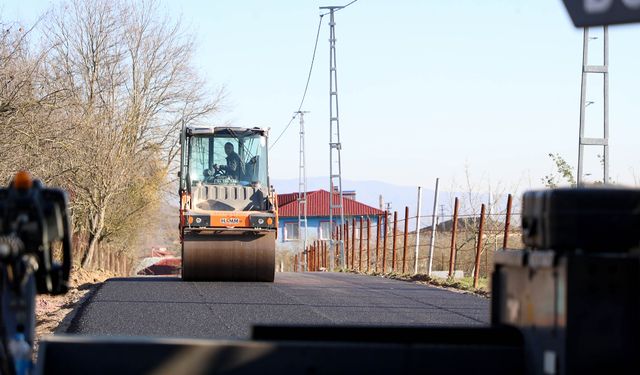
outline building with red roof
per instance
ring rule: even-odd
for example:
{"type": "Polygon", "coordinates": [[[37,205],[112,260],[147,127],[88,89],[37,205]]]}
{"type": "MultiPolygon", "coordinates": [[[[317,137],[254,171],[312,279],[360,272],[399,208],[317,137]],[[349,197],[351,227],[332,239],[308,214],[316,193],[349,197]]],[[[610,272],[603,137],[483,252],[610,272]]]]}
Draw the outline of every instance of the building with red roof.
{"type": "MultiPolygon", "coordinates": [[[[294,193],[278,194],[278,211],[279,217],[278,240],[278,248],[283,249],[299,250],[301,247],[298,226],[299,193],[294,193]]],[[[308,228],[307,237],[308,243],[317,240],[328,240],[330,231],[329,216],[329,206],[332,194],[325,190],[307,191],[307,224],[308,228]]],[[[384,215],[384,211],[367,205],[356,200],[354,191],[343,191],[343,205],[345,221],[352,222],[355,218],[358,229],[360,219],[364,222],[369,219],[372,225],[377,223],[379,215],[384,215]]],[[[334,209],[334,222],[340,224],[339,210],[334,209]]],[[[335,203],[339,202],[339,195],[334,192],[333,197],[335,203]]]]}

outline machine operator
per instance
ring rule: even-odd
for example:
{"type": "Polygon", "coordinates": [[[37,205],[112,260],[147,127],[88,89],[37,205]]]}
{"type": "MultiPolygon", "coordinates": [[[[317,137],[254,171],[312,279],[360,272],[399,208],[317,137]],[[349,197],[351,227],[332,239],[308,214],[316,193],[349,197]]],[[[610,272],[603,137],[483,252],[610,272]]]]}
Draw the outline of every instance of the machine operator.
{"type": "Polygon", "coordinates": [[[209,174],[212,175],[216,172],[223,171],[225,174],[227,176],[234,179],[240,179],[244,174],[244,164],[241,160],[238,154],[234,151],[234,147],[232,143],[226,142],[224,146],[226,157],[226,165],[222,165],[214,164],[212,167],[214,171],[210,170],[209,174]]]}

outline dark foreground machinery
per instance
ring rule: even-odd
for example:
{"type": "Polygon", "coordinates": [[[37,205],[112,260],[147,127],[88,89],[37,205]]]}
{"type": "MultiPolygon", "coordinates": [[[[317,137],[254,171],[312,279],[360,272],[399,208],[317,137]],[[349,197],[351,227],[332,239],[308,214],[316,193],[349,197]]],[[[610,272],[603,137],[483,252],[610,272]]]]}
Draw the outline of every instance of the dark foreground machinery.
{"type": "Polygon", "coordinates": [[[275,245],[277,222],[277,207],[273,190],[269,185],[268,164],[267,131],[259,128],[211,127],[186,126],[182,129],[181,142],[180,194],[180,236],[182,243],[182,279],[193,281],[273,281],[275,270],[275,245]]]}
{"type": "Polygon", "coordinates": [[[26,374],[31,372],[32,351],[35,328],[35,294],[63,294],[67,292],[71,266],[71,248],[70,223],[68,214],[66,193],[59,189],[46,188],[38,181],[33,181],[26,172],[19,172],[8,188],[0,188],[0,374],[26,374]],[[59,250],[62,262],[56,262],[53,257],[54,249],[59,250]]]}
{"type": "MultiPolygon", "coordinates": [[[[640,230],[640,190],[602,188],[598,189],[560,189],[524,193],[522,221],[526,250],[504,250],[497,254],[492,284],[492,321],[490,326],[477,328],[254,326],[252,341],[229,341],[120,337],[54,336],[41,340],[35,374],[252,374],[275,373],[322,374],[404,374],[425,373],[448,374],[543,374],[640,373],[640,230]]],[[[34,184],[16,184],[0,192],[2,299],[2,343],[0,371],[4,374],[28,374],[32,328],[34,292],[57,293],[65,291],[70,255],[64,194],[34,184]],[[51,241],[62,240],[65,257],[62,267],[51,262],[51,241]]]]}
{"type": "Polygon", "coordinates": [[[523,238],[527,249],[522,251],[501,251],[496,255],[492,284],[492,326],[497,327],[515,327],[522,333],[524,362],[528,374],[640,374],[640,250],[640,190],[601,187],[580,189],[559,189],[524,193],[522,216],[523,238]]]}

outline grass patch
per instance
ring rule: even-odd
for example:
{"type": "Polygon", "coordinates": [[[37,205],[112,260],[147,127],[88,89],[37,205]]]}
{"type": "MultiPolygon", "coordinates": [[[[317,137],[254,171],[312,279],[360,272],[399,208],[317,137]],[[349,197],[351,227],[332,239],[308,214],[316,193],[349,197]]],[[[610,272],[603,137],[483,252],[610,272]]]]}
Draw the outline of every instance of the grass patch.
{"type": "Polygon", "coordinates": [[[487,296],[490,296],[489,278],[479,278],[478,283],[478,288],[473,288],[473,277],[465,277],[463,278],[454,280],[452,279],[445,279],[435,280],[441,282],[443,286],[452,287],[458,289],[469,291],[487,296]]]}
{"type": "Polygon", "coordinates": [[[473,288],[473,277],[466,277],[458,279],[446,279],[429,277],[425,274],[419,274],[415,275],[395,273],[383,273],[371,271],[369,272],[359,272],[350,270],[343,272],[348,272],[384,277],[391,279],[417,283],[456,289],[459,290],[489,298],[490,296],[490,284],[488,278],[479,278],[478,283],[478,288],[473,288]]]}

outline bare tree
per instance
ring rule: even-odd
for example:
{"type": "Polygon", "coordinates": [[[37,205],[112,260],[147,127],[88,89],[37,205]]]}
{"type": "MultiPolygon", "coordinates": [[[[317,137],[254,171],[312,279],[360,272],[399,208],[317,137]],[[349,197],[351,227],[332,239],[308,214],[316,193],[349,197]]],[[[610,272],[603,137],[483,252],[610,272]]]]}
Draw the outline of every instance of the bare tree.
{"type": "MultiPolygon", "coordinates": [[[[504,222],[506,218],[506,204],[508,193],[516,193],[519,189],[519,182],[507,186],[501,182],[493,183],[490,178],[484,175],[479,179],[473,177],[470,166],[465,164],[464,183],[458,184],[452,179],[450,191],[460,191],[458,229],[456,243],[456,252],[461,255],[457,258],[461,262],[465,272],[473,272],[473,259],[478,239],[478,230],[481,204],[486,204],[486,213],[484,231],[480,255],[484,255],[485,264],[490,263],[491,252],[486,252],[488,244],[494,251],[500,247],[504,229],[504,222]],[[483,190],[482,186],[487,186],[483,190]]],[[[453,212],[453,205],[454,193],[449,203],[451,212],[453,212]]],[[[514,196],[513,207],[517,207],[518,198],[514,196]]],[[[512,220],[515,226],[518,220],[512,220]]]]}
{"type": "Polygon", "coordinates": [[[177,153],[179,128],[183,122],[202,121],[217,110],[219,95],[211,95],[192,67],[193,42],[191,35],[185,32],[180,22],[159,14],[156,2],[150,1],[136,5],[131,2],[74,0],[63,5],[46,18],[45,48],[51,49],[45,62],[45,81],[51,92],[56,92],[57,102],[72,129],[67,133],[70,145],[61,156],[72,162],[65,179],[73,198],[73,211],[77,230],[87,232],[88,248],[82,261],[83,266],[90,264],[98,242],[139,229],[139,222],[158,199],[161,186],[177,153]]]}

